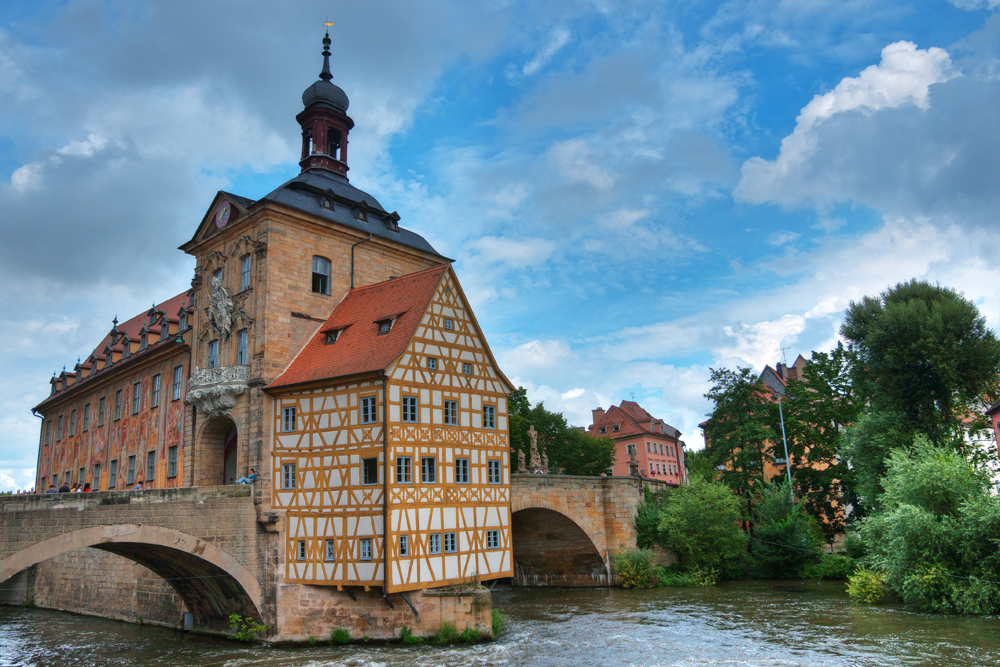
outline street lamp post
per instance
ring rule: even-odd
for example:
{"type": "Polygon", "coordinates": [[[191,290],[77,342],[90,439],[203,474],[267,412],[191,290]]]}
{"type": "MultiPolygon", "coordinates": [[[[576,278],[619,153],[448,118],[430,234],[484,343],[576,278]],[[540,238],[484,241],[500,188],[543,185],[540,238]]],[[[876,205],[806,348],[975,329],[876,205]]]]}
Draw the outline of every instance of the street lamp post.
{"type": "Polygon", "coordinates": [[[795,502],[794,491],[790,467],[791,467],[784,424],[783,417],[783,412],[781,403],[782,399],[782,394],[778,394],[779,415],[781,423],[785,457],[786,471],[789,484],[791,499],[793,503],[795,502]]]}

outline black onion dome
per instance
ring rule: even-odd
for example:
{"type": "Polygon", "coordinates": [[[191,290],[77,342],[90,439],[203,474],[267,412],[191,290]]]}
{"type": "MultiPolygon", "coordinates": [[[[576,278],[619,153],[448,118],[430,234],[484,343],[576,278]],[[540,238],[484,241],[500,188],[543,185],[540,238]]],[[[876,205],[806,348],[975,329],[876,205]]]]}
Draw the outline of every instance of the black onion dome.
{"type": "Polygon", "coordinates": [[[329,105],[343,113],[346,113],[349,106],[349,99],[345,92],[338,86],[328,81],[320,80],[308,87],[304,92],[302,96],[302,100],[305,108],[317,103],[329,105]]]}

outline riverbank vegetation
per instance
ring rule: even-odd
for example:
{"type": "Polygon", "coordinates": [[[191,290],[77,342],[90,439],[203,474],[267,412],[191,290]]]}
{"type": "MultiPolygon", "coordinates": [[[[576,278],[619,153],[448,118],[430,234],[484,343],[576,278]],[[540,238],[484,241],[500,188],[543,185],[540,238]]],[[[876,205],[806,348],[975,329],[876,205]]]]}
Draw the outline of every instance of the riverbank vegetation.
{"type": "Polygon", "coordinates": [[[691,489],[648,499],[636,520],[645,546],[657,544],[678,554],[681,569],[694,567],[703,558],[717,558],[722,576],[849,578],[849,593],[860,602],[877,602],[890,596],[927,611],[982,613],[1000,612],[1000,500],[990,495],[989,464],[997,458],[996,444],[984,415],[986,407],[999,398],[1000,344],[973,303],[948,288],[912,280],[850,304],[840,331],[843,341],[832,352],[814,352],[801,378],[764,385],[751,368],[712,370],[713,411],[705,425],[707,449],[690,457],[691,489]],[[734,521],[747,542],[743,550],[730,532],[708,526],[708,507],[720,506],[722,490],[736,501],[734,521]],[[824,554],[822,549],[847,532],[846,554],[824,554]],[[785,439],[792,486],[787,483],[785,439]]]}

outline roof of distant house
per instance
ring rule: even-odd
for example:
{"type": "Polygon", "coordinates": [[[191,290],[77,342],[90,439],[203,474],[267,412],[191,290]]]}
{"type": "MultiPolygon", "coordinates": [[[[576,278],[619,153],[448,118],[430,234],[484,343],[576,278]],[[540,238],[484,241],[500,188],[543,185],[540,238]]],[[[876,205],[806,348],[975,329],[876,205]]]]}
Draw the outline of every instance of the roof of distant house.
{"type": "Polygon", "coordinates": [[[663,435],[673,439],[679,439],[681,432],[663,421],[654,417],[634,401],[622,401],[621,406],[611,406],[603,416],[590,426],[589,431],[592,435],[606,435],[614,440],[642,435],[663,435]],[[601,427],[605,427],[605,433],[600,432],[601,427]],[[618,430],[613,430],[616,425],[618,430]]]}

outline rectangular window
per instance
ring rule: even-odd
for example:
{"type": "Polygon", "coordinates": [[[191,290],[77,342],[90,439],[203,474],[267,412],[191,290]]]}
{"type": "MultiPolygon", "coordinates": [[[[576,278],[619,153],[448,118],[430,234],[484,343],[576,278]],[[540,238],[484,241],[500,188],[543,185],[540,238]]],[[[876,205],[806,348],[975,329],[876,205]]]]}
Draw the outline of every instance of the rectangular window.
{"type": "Polygon", "coordinates": [[[410,555],[409,548],[409,544],[408,535],[399,535],[399,556],[404,557],[410,555]]]}
{"type": "Polygon", "coordinates": [[[115,488],[117,484],[118,468],[118,460],[116,459],[110,462],[108,488],[110,489],[115,488]]]}
{"type": "Polygon", "coordinates": [[[418,399],[414,396],[402,396],[402,421],[405,422],[418,423],[418,399]]]}
{"type": "Polygon", "coordinates": [[[487,530],[487,549],[496,549],[500,548],[500,530],[487,530]]]}
{"type": "Polygon", "coordinates": [[[247,329],[242,329],[237,334],[237,350],[236,361],[237,365],[247,365],[247,329]]]}
{"type": "Polygon", "coordinates": [[[374,423],[378,420],[377,413],[377,402],[375,396],[361,397],[361,424],[367,424],[374,423]]]}
{"type": "Polygon", "coordinates": [[[161,377],[160,373],[153,376],[151,383],[151,394],[150,407],[154,408],[158,407],[160,394],[161,377]]]}
{"type": "Polygon", "coordinates": [[[437,358],[431,357],[427,357],[427,368],[430,370],[437,370],[437,358]]]}
{"type": "Polygon", "coordinates": [[[453,320],[449,318],[444,318],[443,321],[443,327],[444,329],[449,331],[453,330],[453,320]]]}
{"type": "Polygon", "coordinates": [[[359,560],[366,561],[372,561],[372,538],[361,538],[359,541],[359,560]]]}
{"type": "Polygon", "coordinates": [[[647,453],[651,453],[652,451],[651,443],[648,441],[646,442],[647,448],[647,453]]]}
{"type": "Polygon", "coordinates": [[[282,413],[283,417],[282,422],[282,432],[294,432],[296,429],[296,408],[294,407],[284,407],[282,413]]]}
{"type": "Polygon", "coordinates": [[[140,410],[141,402],[141,384],[137,382],[132,385],[132,414],[138,414],[140,410]]]}
{"type": "Polygon", "coordinates": [[[98,414],[98,422],[99,426],[103,426],[105,422],[106,408],[106,397],[102,397],[99,399],[98,414]]]}
{"type": "Polygon", "coordinates": [[[101,464],[98,463],[93,465],[93,476],[92,489],[95,491],[99,490],[100,485],[101,481],[101,464]]]}
{"type": "Polygon", "coordinates": [[[85,467],[81,467],[80,469],[79,467],[78,478],[78,483],[82,485],[83,484],[85,480],[85,476],[86,472],[85,467]]]}
{"type": "Polygon", "coordinates": [[[437,482],[436,467],[436,459],[432,457],[421,457],[421,483],[426,484],[432,484],[437,482]]]}
{"type": "Polygon", "coordinates": [[[209,342],[209,350],[208,367],[211,368],[217,367],[218,363],[219,340],[214,340],[209,342]]]}
{"type": "Polygon", "coordinates": [[[282,489],[296,489],[296,463],[287,463],[282,465],[282,489]]]}
{"type": "Polygon", "coordinates": [[[444,553],[452,553],[457,552],[457,534],[453,532],[443,534],[444,544],[444,553]]]}
{"type": "Polygon", "coordinates": [[[46,423],[45,436],[45,445],[49,445],[51,441],[52,422],[49,419],[46,423]]]}
{"type": "Polygon", "coordinates": [[[441,554],[441,534],[430,534],[428,544],[428,554],[441,554]]]}
{"type": "Polygon", "coordinates": [[[636,453],[636,445],[633,443],[629,443],[625,445],[627,450],[626,452],[629,456],[636,453]]]}
{"type": "Polygon", "coordinates": [[[489,429],[496,429],[496,407],[491,405],[483,405],[483,427],[489,429]]]}
{"type": "Polygon", "coordinates": [[[57,436],[56,440],[59,441],[63,438],[63,416],[59,415],[57,419],[57,436]]]}
{"type": "Polygon", "coordinates": [[[299,540],[297,543],[297,560],[302,561],[306,560],[306,542],[303,540],[299,540]]]}
{"type": "Polygon", "coordinates": [[[147,451],[146,472],[146,482],[150,483],[154,480],[155,476],[155,451],[147,451]]]}
{"type": "Polygon", "coordinates": [[[312,292],[327,295],[329,294],[330,261],[322,257],[314,256],[312,259],[312,292]]]}
{"type": "Polygon", "coordinates": [[[455,462],[455,483],[465,484],[469,483],[469,459],[459,458],[455,462]]]}
{"type": "Polygon", "coordinates": [[[444,425],[458,425],[458,405],[457,401],[444,400],[444,425]]]}
{"type": "Polygon", "coordinates": [[[168,450],[167,475],[168,478],[175,478],[177,475],[178,453],[178,446],[171,446],[168,450]]]}
{"type": "Polygon", "coordinates": [[[329,562],[335,560],[335,541],[329,539],[325,541],[325,560],[329,562]]]}
{"type": "Polygon", "coordinates": [[[378,459],[374,457],[370,458],[366,458],[362,460],[362,484],[367,485],[373,485],[378,483],[378,459]]]}
{"type": "Polygon", "coordinates": [[[396,483],[411,483],[412,481],[411,457],[396,457],[396,483]]]}
{"type": "Polygon", "coordinates": [[[664,448],[662,443],[659,443],[659,452],[662,456],[664,453],[664,448]]]}
{"type": "Polygon", "coordinates": [[[91,404],[87,403],[84,408],[83,421],[83,432],[89,431],[90,425],[91,408],[91,404]]]}
{"type": "Polygon", "coordinates": [[[250,286],[251,257],[248,253],[241,258],[241,276],[240,291],[247,290],[250,286]]]}
{"type": "Polygon", "coordinates": [[[472,365],[469,363],[463,363],[463,373],[468,375],[472,373],[472,365]]]}
{"type": "Polygon", "coordinates": [[[502,482],[501,469],[501,462],[498,460],[488,460],[488,482],[491,484],[499,484],[502,482]]]}
{"type": "Polygon", "coordinates": [[[179,400],[181,396],[183,374],[183,370],[182,366],[178,366],[173,369],[172,394],[172,400],[179,400]]]}
{"type": "Polygon", "coordinates": [[[126,484],[129,486],[133,485],[135,481],[135,476],[136,458],[135,454],[128,457],[128,466],[126,484]]]}
{"type": "Polygon", "coordinates": [[[75,436],[76,415],[76,411],[74,408],[71,412],[69,423],[69,436],[75,436]]]}

